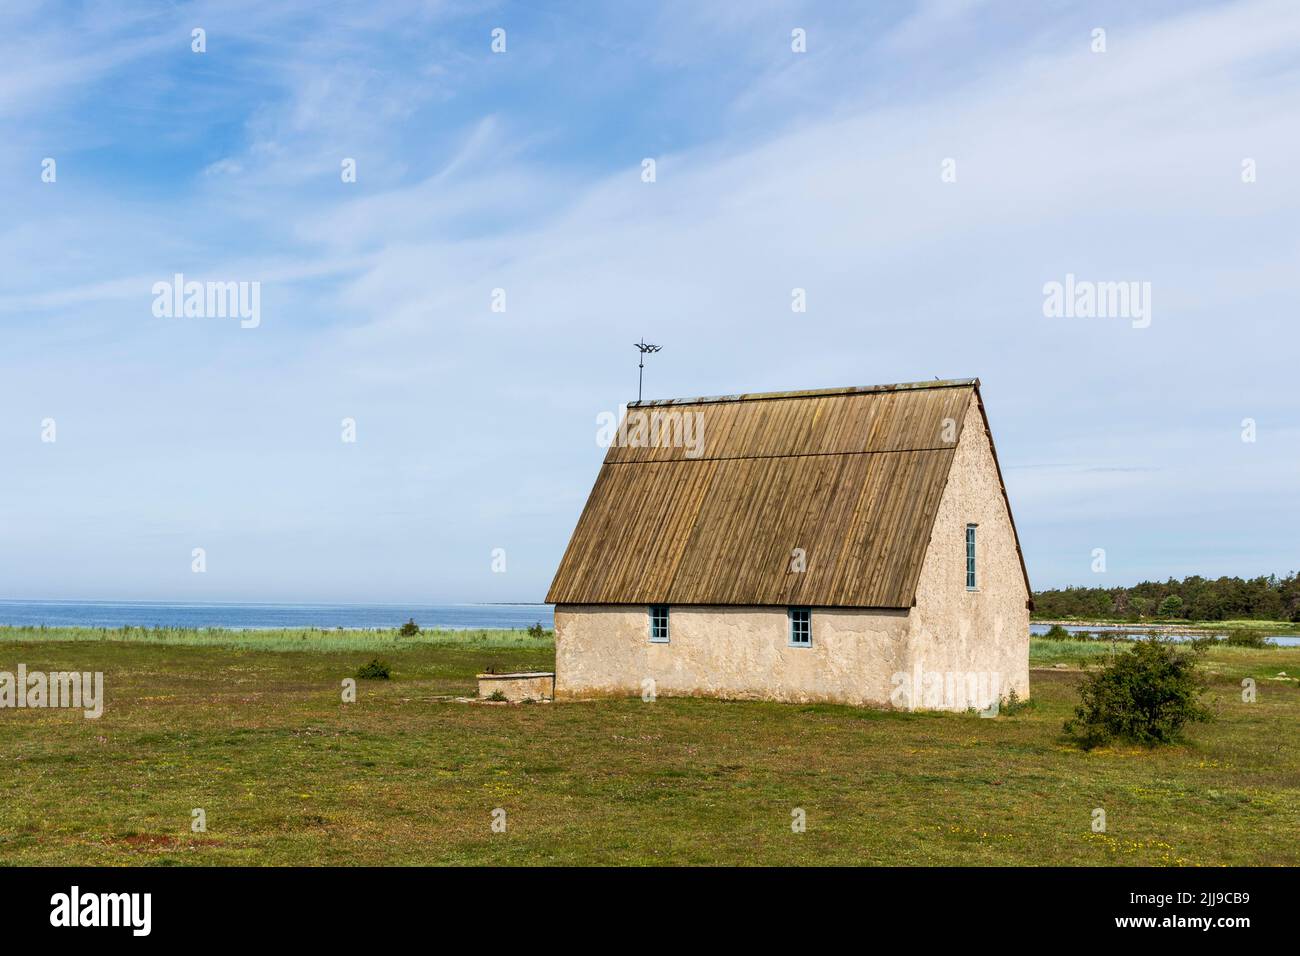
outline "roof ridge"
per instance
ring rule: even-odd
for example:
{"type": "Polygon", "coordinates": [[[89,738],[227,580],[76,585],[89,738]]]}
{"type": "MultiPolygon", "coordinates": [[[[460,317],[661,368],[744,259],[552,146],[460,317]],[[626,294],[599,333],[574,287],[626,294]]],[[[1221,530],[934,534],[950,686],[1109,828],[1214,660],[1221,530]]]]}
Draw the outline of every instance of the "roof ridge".
{"type": "MultiPolygon", "coordinates": [[[[676,462],[693,462],[784,459],[841,456],[895,454],[941,452],[950,452],[955,449],[956,443],[934,446],[879,449],[846,450],[771,454],[749,454],[671,458],[621,459],[605,462],[610,465],[632,465],[661,464],[667,461],[676,462]]],[[[635,446],[617,446],[621,447],[637,447],[635,446]]]]}
{"type": "Polygon", "coordinates": [[[818,389],[734,394],[730,395],[636,401],[627,403],[627,408],[635,408],[739,402],[780,399],[817,397],[899,391],[980,386],[979,378],[966,378],[906,383],[837,387],[818,389]]]}

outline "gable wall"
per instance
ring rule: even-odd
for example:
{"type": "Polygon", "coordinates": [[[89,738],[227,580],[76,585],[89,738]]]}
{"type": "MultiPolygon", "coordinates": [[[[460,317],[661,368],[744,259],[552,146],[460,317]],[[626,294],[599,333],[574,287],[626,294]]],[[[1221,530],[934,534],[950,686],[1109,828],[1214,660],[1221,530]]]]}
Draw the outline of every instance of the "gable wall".
{"type": "Polygon", "coordinates": [[[1004,499],[989,437],[976,398],[972,396],[922,568],[909,630],[909,656],[912,668],[926,672],[997,675],[1003,697],[1012,687],[1022,699],[1028,698],[1028,595],[1008,509],[1004,499]],[[976,561],[978,591],[968,592],[965,585],[965,528],[968,522],[978,523],[976,561]]]}

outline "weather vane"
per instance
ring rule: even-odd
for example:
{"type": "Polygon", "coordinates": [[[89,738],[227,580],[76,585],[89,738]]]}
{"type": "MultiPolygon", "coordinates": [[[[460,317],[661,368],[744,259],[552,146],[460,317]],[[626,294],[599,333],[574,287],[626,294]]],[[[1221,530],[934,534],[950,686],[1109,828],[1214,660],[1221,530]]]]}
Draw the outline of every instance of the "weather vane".
{"type": "Polygon", "coordinates": [[[641,354],[639,365],[638,380],[638,403],[640,403],[642,394],[642,383],[644,363],[644,355],[657,352],[661,350],[661,346],[645,343],[643,337],[640,342],[634,344],[641,354]]]}

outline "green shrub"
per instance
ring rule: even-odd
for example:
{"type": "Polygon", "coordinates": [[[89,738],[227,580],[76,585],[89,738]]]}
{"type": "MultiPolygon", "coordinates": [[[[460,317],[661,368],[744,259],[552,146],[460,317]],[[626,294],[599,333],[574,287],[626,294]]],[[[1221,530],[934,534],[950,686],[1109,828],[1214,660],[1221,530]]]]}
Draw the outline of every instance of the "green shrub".
{"type": "Polygon", "coordinates": [[[546,631],[539,621],[528,627],[527,630],[527,634],[532,638],[541,639],[545,637],[546,631]]]}
{"type": "Polygon", "coordinates": [[[1086,676],[1080,688],[1080,703],[1073,718],[1065,722],[1064,729],[1087,750],[1118,738],[1149,746],[1176,740],[1186,722],[1211,720],[1211,714],[1198,700],[1207,683],[1198,672],[1193,654],[1180,651],[1173,643],[1150,637],[1134,643],[1130,652],[1116,655],[1100,671],[1086,676]]]}
{"type": "Polygon", "coordinates": [[[1215,646],[1222,645],[1262,649],[1272,648],[1278,646],[1269,642],[1263,633],[1247,631],[1231,631],[1220,637],[1213,635],[1200,635],[1192,638],[1187,644],[1197,651],[1202,650],[1215,646]]]}
{"type": "Polygon", "coordinates": [[[1055,640],[1068,640],[1074,637],[1066,628],[1058,624],[1053,624],[1044,636],[1046,639],[1055,640]]]}
{"type": "Polygon", "coordinates": [[[485,699],[490,701],[503,702],[507,700],[505,695],[501,690],[496,690],[485,699]]]}
{"type": "Polygon", "coordinates": [[[376,657],[358,669],[355,676],[359,679],[389,679],[391,675],[391,666],[388,662],[376,657]]]}
{"type": "Polygon", "coordinates": [[[1033,709],[1035,701],[1021,699],[1013,687],[1006,696],[1000,701],[999,710],[999,715],[1013,716],[1027,710],[1033,709]]]}
{"type": "Polygon", "coordinates": [[[398,635],[405,637],[417,636],[420,632],[420,628],[412,618],[398,629],[398,635]]]}
{"type": "Polygon", "coordinates": [[[1225,638],[1225,643],[1231,646],[1254,648],[1262,649],[1276,646],[1268,642],[1265,634],[1259,632],[1245,631],[1230,631],[1225,638]]]}

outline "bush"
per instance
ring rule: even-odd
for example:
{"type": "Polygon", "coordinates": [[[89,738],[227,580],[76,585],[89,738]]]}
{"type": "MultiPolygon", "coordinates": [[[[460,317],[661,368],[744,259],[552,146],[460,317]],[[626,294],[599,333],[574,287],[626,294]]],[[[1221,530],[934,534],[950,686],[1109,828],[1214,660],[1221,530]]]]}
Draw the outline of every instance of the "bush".
{"type": "Polygon", "coordinates": [[[1025,711],[1033,709],[1036,703],[1032,700],[1021,699],[1013,687],[1001,701],[999,707],[999,715],[1012,716],[1025,711]]]}
{"type": "Polygon", "coordinates": [[[1207,683],[1197,672],[1194,655],[1177,650],[1173,643],[1150,637],[1135,643],[1129,652],[1117,655],[1100,671],[1086,676],[1080,688],[1080,703],[1073,718],[1065,722],[1064,729],[1087,750],[1118,738],[1149,746],[1174,741],[1187,722],[1211,720],[1211,714],[1198,700],[1207,683]]]}
{"type": "Polygon", "coordinates": [[[1263,633],[1247,631],[1231,631],[1226,636],[1224,642],[1231,646],[1255,648],[1263,649],[1272,647],[1277,645],[1270,644],[1263,633]]]}
{"type": "Polygon", "coordinates": [[[545,637],[546,631],[539,621],[527,628],[527,635],[532,638],[541,639],[545,637]]]}
{"type": "Polygon", "coordinates": [[[398,635],[405,637],[417,636],[420,632],[420,628],[412,618],[398,629],[398,635]]]}
{"type": "Polygon", "coordinates": [[[1199,635],[1187,642],[1191,647],[1199,651],[1212,647],[1221,645],[1259,649],[1267,649],[1279,646],[1269,642],[1265,634],[1249,631],[1230,631],[1221,638],[1214,635],[1199,635]]]}
{"type": "Polygon", "coordinates": [[[1046,639],[1055,640],[1065,640],[1072,639],[1072,634],[1059,624],[1053,624],[1044,636],[1046,639]]]}
{"type": "Polygon", "coordinates": [[[391,675],[391,665],[387,662],[376,657],[358,669],[355,676],[359,679],[389,679],[391,675]]]}

